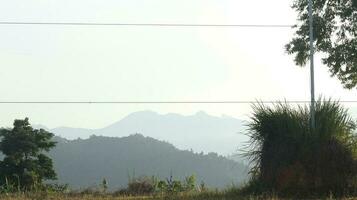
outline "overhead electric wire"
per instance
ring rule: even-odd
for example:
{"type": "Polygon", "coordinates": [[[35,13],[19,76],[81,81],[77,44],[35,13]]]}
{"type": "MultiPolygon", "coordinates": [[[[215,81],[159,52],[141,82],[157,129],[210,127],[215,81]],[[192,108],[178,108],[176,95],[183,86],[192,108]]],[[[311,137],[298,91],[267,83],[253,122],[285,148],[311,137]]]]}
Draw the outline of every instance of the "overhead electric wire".
{"type": "Polygon", "coordinates": [[[33,25],[66,26],[140,26],[163,27],[230,27],[253,28],[292,28],[293,26],[294,25],[282,24],[202,24],[180,23],[108,23],[86,22],[37,22],[15,21],[0,21],[0,25],[33,25]]]}
{"type": "MultiPolygon", "coordinates": [[[[0,101],[0,104],[253,104],[258,103],[271,104],[280,103],[297,104],[301,104],[310,103],[310,101],[261,101],[258,100],[254,101],[0,101]]],[[[353,100],[349,101],[339,101],[337,102],[344,103],[357,103],[357,101],[351,101],[353,100]]]]}
{"type": "MultiPolygon", "coordinates": [[[[0,25],[30,25],[65,26],[119,26],[158,27],[218,27],[216,28],[222,27],[255,28],[293,28],[295,25],[281,24],[203,24],[181,23],[109,23],[87,22],[46,22],[24,21],[0,21],[0,25]]],[[[0,104],[251,104],[258,103],[273,104],[277,103],[300,104],[310,103],[310,101],[269,101],[261,101],[258,100],[254,101],[0,101],[0,104]]],[[[350,101],[337,101],[343,103],[357,103],[357,100],[350,101]]]]}

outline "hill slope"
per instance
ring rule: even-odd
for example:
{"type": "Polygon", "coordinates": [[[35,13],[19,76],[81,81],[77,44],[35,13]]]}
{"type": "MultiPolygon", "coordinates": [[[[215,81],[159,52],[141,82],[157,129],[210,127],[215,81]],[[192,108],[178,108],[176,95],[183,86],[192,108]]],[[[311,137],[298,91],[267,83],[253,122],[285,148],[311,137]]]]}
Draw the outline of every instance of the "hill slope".
{"type": "Polygon", "coordinates": [[[206,155],[198,154],[188,151],[183,151],[179,150],[169,143],[163,142],[137,134],[121,138],[116,138],[92,136],[91,138],[83,140],[82,139],[70,141],[57,137],[58,144],[56,148],[50,152],[50,156],[53,158],[56,170],[58,174],[60,182],[69,184],[74,187],[83,187],[92,186],[98,184],[103,178],[107,179],[111,188],[118,188],[126,185],[128,181],[128,175],[140,176],[145,175],[150,176],[155,175],[164,178],[172,175],[181,179],[188,175],[195,174],[198,181],[204,181],[208,186],[219,187],[223,187],[232,183],[240,183],[246,176],[246,167],[242,164],[232,161],[213,153],[206,155]]]}

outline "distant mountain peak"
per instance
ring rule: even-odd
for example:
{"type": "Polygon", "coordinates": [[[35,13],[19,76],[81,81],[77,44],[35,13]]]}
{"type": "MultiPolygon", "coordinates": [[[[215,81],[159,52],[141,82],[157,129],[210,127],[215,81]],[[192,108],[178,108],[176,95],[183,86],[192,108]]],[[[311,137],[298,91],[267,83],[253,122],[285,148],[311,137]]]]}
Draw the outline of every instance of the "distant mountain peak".
{"type": "Polygon", "coordinates": [[[144,111],[140,111],[134,112],[128,115],[128,116],[135,115],[146,115],[150,116],[151,115],[160,115],[156,112],[151,110],[142,110],[144,111]]]}
{"type": "Polygon", "coordinates": [[[194,115],[199,116],[211,116],[209,115],[205,112],[203,111],[199,111],[194,115]]]}

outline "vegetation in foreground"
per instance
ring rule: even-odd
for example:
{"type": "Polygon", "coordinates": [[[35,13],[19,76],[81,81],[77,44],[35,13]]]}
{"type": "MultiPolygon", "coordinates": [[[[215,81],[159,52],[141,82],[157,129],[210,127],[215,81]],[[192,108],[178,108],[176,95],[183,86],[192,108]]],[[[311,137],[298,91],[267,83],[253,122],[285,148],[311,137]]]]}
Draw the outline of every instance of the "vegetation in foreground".
{"type": "MultiPolygon", "coordinates": [[[[280,198],[273,194],[259,195],[253,195],[245,196],[247,195],[242,195],[238,189],[232,189],[234,190],[218,191],[190,192],[185,192],[174,194],[165,194],[149,195],[127,196],[119,196],[111,194],[74,194],[52,193],[15,193],[7,195],[0,195],[0,199],[7,200],[145,200],[209,200],[267,200],[290,199],[297,199],[296,197],[286,198],[280,198]]],[[[357,199],[356,197],[340,197],[336,198],[331,195],[330,196],[318,197],[314,198],[312,197],[308,199],[331,199],[352,200],[357,199]]]]}
{"type": "Polygon", "coordinates": [[[357,154],[356,123],[349,116],[347,110],[342,107],[338,102],[320,99],[316,105],[316,123],[315,128],[311,128],[310,123],[310,112],[308,107],[294,107],[290,105],[282,103],[278,104],[273,107],[264,106],[259,104],[255,106],[252,121],[249,125],[251,141],[246,155],[251,159],[254,165],[251,171],[252,179],[248,186],[244,188],[244,192],[248,194],[259,194],[267,192],[272,192],[282,196],[293,196],[298,197],[315,196],[325,196],[332,194],[339,196],[357,194],[357,154]]]}

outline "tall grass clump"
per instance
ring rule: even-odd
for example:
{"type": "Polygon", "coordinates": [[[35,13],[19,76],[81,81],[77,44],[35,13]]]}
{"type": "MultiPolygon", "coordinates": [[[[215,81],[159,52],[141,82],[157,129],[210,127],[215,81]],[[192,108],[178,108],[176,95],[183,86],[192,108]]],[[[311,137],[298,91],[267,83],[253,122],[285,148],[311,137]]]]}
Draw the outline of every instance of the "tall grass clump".
{"type": "Polygon", "coordinates": [[[261,193],[268,192],[282,195],[286,194],[303,195],[328,195],[332,194],[337,195],[349,194],[357,192],[357,164],[356,151],[357,147],[356,132],[356,124],[345,109],[337,102],[329,100],[323,100],[320,98],[316,104],[316,124],[315,128],[310,128],[310,111],[308,106],[292,106],[286,103],[279,103],[272,106],[266,106],[262,104],[253,105],[253,115],[248,126],[250,139],[246,155],[250,160],[253,165],[251,171],[252,181],[242,190],[249,193],[261,193]]]}

